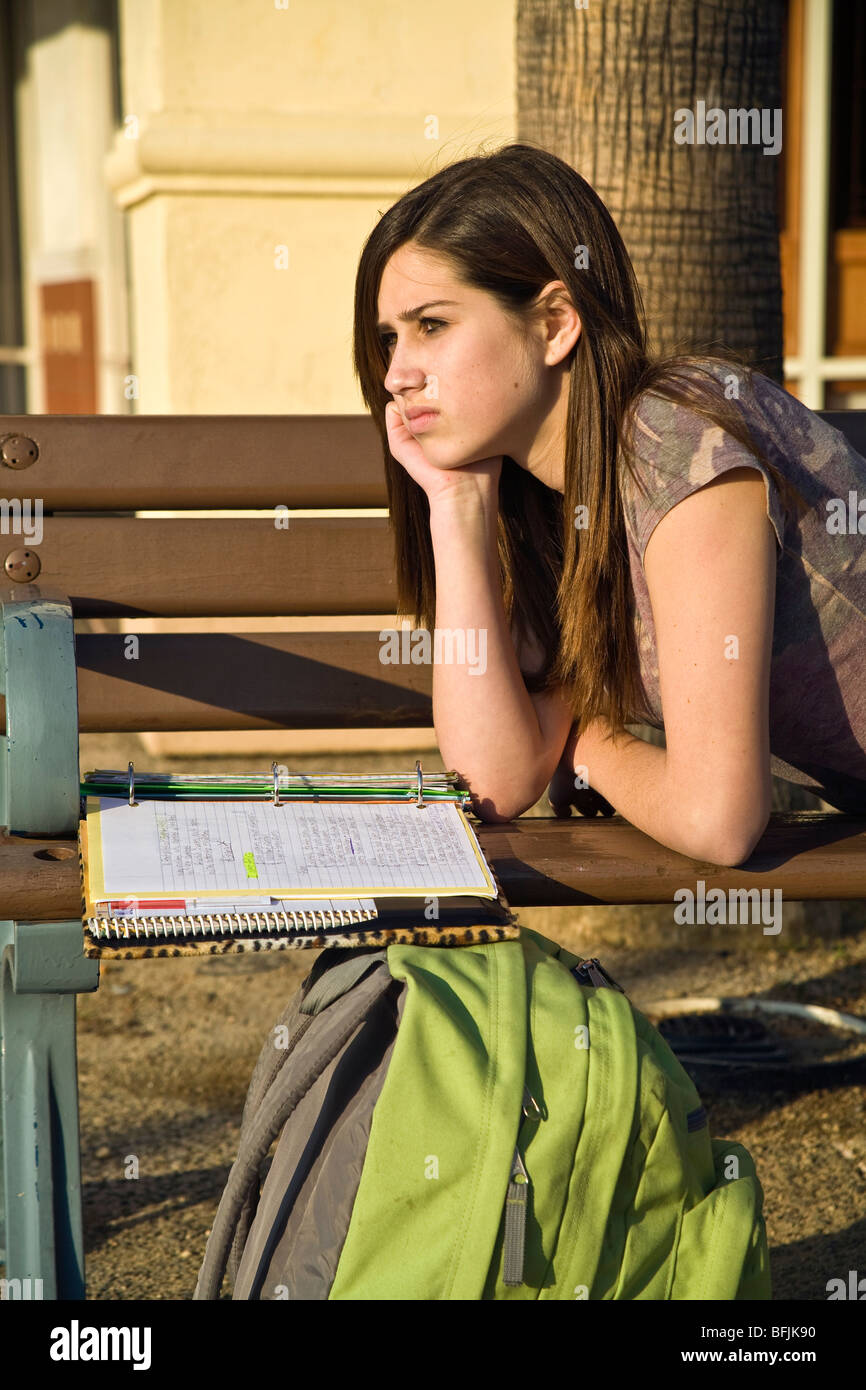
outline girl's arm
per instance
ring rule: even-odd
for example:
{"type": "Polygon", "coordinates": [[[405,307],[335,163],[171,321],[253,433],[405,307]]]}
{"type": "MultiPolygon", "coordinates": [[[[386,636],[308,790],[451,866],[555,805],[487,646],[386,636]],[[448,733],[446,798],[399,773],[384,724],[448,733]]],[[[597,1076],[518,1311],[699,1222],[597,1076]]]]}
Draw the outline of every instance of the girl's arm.
{"type": "Polygon", "coordinates": [[[655,527],[645,549],[644,565],[656,633],[661,697],[667,746],[663,749],[623,732],[613,744],[606,721],[596,720],[579,732],[572,751],[572,768],[586,766],[588,783],[631,823],[667,847],[695,859],[732,867],[748,858],[766,828],[772,801],[769,738],[769,685],[775,593],[776,555],[774,533],[766,513],[764,480],[756,468],[746,467],[727,471],[671,508],[655,527]]]}
{"type": "Polygon", "coordinates": [[[448,641],[433,669],[433,714],[438,743],[446,768],[459,772],[471,791],[476,812],[485,820],[510,820],[527,809],[541,796],[563,749],[571,719],[567,706],[554,694],[529,697],[519,668],[513,640],[507,628],[499,578],[497,539],[501,455],[441,470],[429,462],[394,401],[386,403],[385,418],[390,452],[428,496],[436,578],[435,630],[448,641]],[[449,655],[465,658],[457,665],[449,655]]]}
{"type": "Polygon", "coordinates": [[[529,697],[505,615],[499,576],[497,549],[497,493],[467,492],[431,500],[430,525],[436,572],[436,629],[463,635],[467,652],[484,658],[474,665],[438,662],[433,667],[433,714],[438,743],[446,768],[458,770],[472,793],[474,809],[486,821],[507,821],[520,815],[538,800],[550,780],[565,745],[572,718],[568,704],[555,692],[529,697]]]}

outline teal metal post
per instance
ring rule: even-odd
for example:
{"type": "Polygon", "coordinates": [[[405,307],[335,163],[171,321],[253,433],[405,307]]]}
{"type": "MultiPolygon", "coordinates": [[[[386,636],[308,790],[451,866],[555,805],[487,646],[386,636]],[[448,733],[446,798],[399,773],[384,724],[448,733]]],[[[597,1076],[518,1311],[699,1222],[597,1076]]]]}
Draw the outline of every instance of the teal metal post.
{"type": "MultiPolygon", "coordinates": [[[[84,957],[82,921],[74,921],[0,921],[0,1031],[3,1047],[0,1069],[0,1127],[6,1296],[81,1300],[85,1295],[74,994],[98,988],[98,961],[84,957]]],[[[34,584],[11,587],[0,601],[0,687],[6,696],[6,731],[0,747],[0,819],[12,834],[77,837],[79,813],[78,709],[72,609],[68,599],[45,597],[34,584]]]]}

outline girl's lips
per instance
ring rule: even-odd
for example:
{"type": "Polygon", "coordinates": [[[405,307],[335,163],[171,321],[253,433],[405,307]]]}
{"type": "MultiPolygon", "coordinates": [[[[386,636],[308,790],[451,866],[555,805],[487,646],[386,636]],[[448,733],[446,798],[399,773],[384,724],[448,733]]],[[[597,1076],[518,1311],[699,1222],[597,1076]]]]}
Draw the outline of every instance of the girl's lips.
{"type": "Polygon", "coordinates": [[[428,411],[417,415],[414,418],[408,419],[407,424],[410,431],[415,434],[426,429],[438,419],[438,412],[432,411],[428,411]]]}

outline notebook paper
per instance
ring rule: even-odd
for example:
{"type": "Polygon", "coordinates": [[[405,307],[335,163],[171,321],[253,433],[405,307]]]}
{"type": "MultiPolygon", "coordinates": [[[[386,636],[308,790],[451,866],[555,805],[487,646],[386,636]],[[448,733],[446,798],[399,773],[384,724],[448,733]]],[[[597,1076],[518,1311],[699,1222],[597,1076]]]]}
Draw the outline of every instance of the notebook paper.
{"type": "Polygon", "coordinates": [[[132,806],[122,798],[87,797],[90,899],[192,896],[202,900],[272,895],[287,898],[430,895],[467,893],[495,899],[497,890],[472,829],[459,806],[452,802],[429,802],[421,809],[412,803],[284,802],[228,801],[141,801],[132,806]]]}

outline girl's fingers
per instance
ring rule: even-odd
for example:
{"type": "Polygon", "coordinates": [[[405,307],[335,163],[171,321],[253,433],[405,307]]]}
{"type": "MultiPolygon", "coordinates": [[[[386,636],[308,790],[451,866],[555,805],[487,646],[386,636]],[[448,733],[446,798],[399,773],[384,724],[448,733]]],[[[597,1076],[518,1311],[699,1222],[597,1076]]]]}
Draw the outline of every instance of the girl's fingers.
{"type": "Polygon", "coordinates": [[[558,819],[571,817],[571,808],[574,807],[580,815],[586,818],[595,818],[598,814],[608,818],[616,813],[613,806],[603,797],[591,788],[574,788],[565,793],[559,786],[551,795],[549,791],[548,798],[555,815],[558,819]]]}
{"type": "Polygon", "coordinates": [[[573,803],[581,814],[588,817],[594,817],[599,814],[606,817],[612,816],[615,812],[613,806],[603,797],[591,788],[575,789],[573,803]]]}

